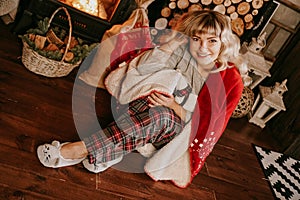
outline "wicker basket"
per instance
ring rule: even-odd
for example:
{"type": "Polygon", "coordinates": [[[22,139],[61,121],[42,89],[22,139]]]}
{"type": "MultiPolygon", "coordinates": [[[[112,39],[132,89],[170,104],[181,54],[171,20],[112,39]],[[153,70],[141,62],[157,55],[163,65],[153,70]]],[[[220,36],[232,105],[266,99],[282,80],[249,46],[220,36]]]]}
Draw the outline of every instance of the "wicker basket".
{"type": "Polygon", "coordinates": [[[69,24],[69,36],[65,51],[62,57],[61,61],[58,61],[47,58],[37,53],[37,52],[30,48],[30,47],[23,39],[22,61],[22,62],[26,68],[35,73],[41,75],[49,77],[60,77],[68,75],[75,67],[79,66],[80,62],[73,64],[64,62],[65,57],[69,49],[72,33],[72,27],[71,18],[66,8],[64,7],[60,7],[53,13],[50,19],[48,24],[48,28],[49,28],[52,21],[57,12],[61,10],[64,10],[68,18],[69,24]]]}
{"type": "Polygon", "coordinates": [[[251,110],[253,106],[254,102],[254,94],[252,90],[248,87],[244,87],[241,98],[240,99],[237,106],[236,107],[232,114],[231,118],[241,118],[247,115],[251,110]]]}

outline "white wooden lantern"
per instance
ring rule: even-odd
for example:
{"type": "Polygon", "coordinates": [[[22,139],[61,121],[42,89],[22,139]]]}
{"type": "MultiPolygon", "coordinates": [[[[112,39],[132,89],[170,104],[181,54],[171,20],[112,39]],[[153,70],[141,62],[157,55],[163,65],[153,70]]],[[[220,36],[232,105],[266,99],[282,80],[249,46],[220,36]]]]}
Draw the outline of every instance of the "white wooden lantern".
{"type": "Polygon", "coordinates": [[[249,74],[252,79],[252,84],[251,82],[250,89],[251,89],[255,88],[261,81],[267,77],[269,77],[272,75],[268,72],[271,67],[273,63],[265,60],[264,56],[261,51],[265,47],[266,43],[265,36],[266,38],[266,32],[265,32],[261,35],[257,37],[259,38],[252,38],[252,40],[249,45],[246,43],[243,44],[241,49],[241,53],[243,58],[246,62],[249,69],[249,74]]]}
{"type": "Polygon", "coordinates": [[[269,87],[259,86],[259,93],[255,101],[252,109],[248,116],[249,118],[249,122],[253,123],[261,127],[262,128],[264,128],[266,123],[277,114],[281,111],[285,111],[286,109],[283,101],[283,97],[282,96],[284,92],[288,90],[286,86],[287,79],[285,79],[281,84],[277,82],[276,83],[274,87],[269,87]],[[256,110],[257,105],[260,104],[258,108],[256,110]]]}

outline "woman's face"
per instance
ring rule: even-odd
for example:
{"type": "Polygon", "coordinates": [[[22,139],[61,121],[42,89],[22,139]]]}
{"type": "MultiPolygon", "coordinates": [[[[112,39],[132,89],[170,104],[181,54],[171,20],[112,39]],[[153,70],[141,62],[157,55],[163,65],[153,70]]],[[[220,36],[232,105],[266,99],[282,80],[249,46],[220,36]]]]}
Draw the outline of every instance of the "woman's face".
{"type": "Polygon", "coordinates": [[[204,68],[209,65],[210,66],[217,59],[220,52],[221,46],[221,42],[220,37],[210,34],[196,34],[190,38],[190,41],[189,50],[191,54],[194,58],[199,66],[204,68]]]}

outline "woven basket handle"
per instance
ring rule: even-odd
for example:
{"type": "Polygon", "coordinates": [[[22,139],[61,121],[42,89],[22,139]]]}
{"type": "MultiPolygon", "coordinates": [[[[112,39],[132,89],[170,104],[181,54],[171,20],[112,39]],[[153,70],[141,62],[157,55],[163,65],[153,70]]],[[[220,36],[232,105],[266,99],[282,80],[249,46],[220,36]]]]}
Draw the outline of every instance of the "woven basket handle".
{"type": "Polygon", "coordinates": [[[65,7],[60,7],[56,10],[55,10],[50,19],[48,23],[47,29],[49,29],[49,28],[54,17],[60,10],[64,10],[64,11],[67,16],[69,24],[69,35],[67,43],[65,50],[65,51],[61,60],[62,61],[64,60],[67,53],[68,52],[71,41],[72,31],[72,26],[71,17],[68,11],[65,7]]]}

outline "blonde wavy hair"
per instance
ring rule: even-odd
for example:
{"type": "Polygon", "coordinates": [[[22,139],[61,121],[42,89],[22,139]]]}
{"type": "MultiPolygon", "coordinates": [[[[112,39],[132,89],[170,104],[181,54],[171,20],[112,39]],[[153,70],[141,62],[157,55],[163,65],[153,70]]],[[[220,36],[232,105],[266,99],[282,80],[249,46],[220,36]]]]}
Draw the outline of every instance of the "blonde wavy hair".
{"type": "Polygon", "coordinates": [[[188,12],[182,15],[174,29],[179,32],[189,37],[193,37],[197,34],[211,34],[215,35],[220,38],[221,42],[221,49],[218,57],[216,61],[219,63],[219,68],[216,70],[219,71],[226,69],[228,66],[228,62],[235,59],[239,54],[240,45],[240,41],[238,37],[232,32],[231,25],[229,17],[226,16],[218,12],[209,10],[203,10],[197,11],[188,12]]]}

